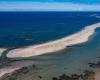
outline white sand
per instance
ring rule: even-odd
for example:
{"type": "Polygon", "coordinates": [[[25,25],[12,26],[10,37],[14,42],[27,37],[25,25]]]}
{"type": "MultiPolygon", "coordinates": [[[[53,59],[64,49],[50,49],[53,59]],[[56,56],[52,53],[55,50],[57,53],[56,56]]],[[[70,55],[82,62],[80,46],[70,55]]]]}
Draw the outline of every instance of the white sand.
{"type": "Polygon", "coordinates": [[[7,55],[7,57],[13,58],[20,57],[28,57],[40,55],[46,54],[51,52],[55,52],[63,49],[67,47],[65,46],[70,46],[81,43],[88,41],[88,38],[92,35],[94,34],[96,28],[100,27],[100,23],[97,23],[89,26],[87,26],[79,32],[69,36],[65,37],[61,39],[57,40],[42,44],[39,45],[29,46],[25,48],[13,49],[15,50],[10,51],[7,55]]]}
{"type": "Polygon", "coordinates": [[[1,53],[7,49],[1,48],[0,49],[0,56],[3,54],[1,53]]]}

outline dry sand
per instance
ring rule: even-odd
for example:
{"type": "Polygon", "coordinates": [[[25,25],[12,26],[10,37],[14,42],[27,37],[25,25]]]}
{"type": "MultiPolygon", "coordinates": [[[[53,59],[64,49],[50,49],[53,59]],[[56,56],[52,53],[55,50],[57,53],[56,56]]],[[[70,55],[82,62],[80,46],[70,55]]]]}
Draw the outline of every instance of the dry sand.
{"type": "Polygon", "coordinates": [[[88,38],[92,35],[94,34],[96,28],[100,27],[100,23],[97,23],[89,26],[87,26],[83,29],[81,31],[69,36],[65,37],[61,39],[57,40],[42,44],[39,45],[29,46],[25,48],[20,48],[12,50],[7,54],[7,57],[13,58],[22,57],[28,57],[40,55],[46,54],[51,52],[55,52],[63,49],[69,46],[70,46],[81,43],[88,41],[88,38]]]}

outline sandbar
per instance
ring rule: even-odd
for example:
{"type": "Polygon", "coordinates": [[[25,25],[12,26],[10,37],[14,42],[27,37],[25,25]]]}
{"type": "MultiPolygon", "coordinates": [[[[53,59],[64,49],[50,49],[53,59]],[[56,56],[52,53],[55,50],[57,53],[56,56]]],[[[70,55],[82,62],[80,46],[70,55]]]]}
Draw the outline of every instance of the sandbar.
{"type": "Polygon", "coordinates": [[[95,29],[100,27],[100,22],[98,23],[96,23],[85,27],[80,31],[76,33],[65,37],[54,41],[52,41],[45,43],[37,45],[29,46],[28,46],[24,48],[22,48],[14,49],[8,52],[7,57],[11,58],[24,57],[28,57],[41,55],[46,54],[53,52],[55,52],[63,49],[69,46],[72,46],[78,44],[83,43],[87,41],[88,41],[89,37],[94,34],[95,30],[95,29]]]}

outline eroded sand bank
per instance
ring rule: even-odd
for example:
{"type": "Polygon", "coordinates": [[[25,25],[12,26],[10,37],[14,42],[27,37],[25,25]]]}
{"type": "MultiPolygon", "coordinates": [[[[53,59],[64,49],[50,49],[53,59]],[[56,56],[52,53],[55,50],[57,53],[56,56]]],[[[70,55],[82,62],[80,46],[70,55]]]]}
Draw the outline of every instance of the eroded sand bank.
{"type": "Polygon", "coordinates": [[[13,58],[20,57],[28,57],[40,55],[46,54],[51,52],[55,52],[63,49],[69,46],[70,46],[81,43],[88,41],[88,38],[94,33],[96,28],[100,27],[100,23],[98,23],[88,26],[85,27],[85,28],[78,32],[72,35],[65,37],[61,39],[57,40],[42,44],[39,45],[29,46],[25,48],[20,48],[12,50],[7,54],[7,57],[13,58]]]}

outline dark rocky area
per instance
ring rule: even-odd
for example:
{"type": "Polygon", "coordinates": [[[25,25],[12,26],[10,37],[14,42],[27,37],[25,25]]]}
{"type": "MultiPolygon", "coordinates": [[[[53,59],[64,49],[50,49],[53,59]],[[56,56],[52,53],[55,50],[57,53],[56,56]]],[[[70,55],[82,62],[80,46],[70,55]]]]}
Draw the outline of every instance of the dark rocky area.
{"type": "MultiPolygon", "coordinates": [[[[89,71],[91,70],[86,70],[81,74],[73,74],[71,75],[63,74],[57,77],[52,77],[51,80],[95,80],[94,77],[95,73],[93,70],[89,71]]],[[[20,68],[19,70],[15,70],[15,71],[11,73],[7,73],[0,78],[0,80],[24,80],[26,76],[22,79],[23,78],[20,79],[19,75],[23,76],[24,75],[29,73],[30,71],[38,69],[37,68],[37,66],[33,64],[33,65],[25,67],[20,68]]],[[[12,49],[9,49],[5,51],[4,50],[3,54],[0,59],[0,67],[9,66],[10,64],[10,62],[25,60],[31,60],[31,58],[29,59],[8,59],[6,56],[7,52],[11,50],[12,49]]],[[[95,69],[96,68],[100,68],[100,61],[94,63],[92,62],[88,63],[89,67],[95,69]]],[[[44,80],[42,78],[44,77],[40,75],[37,75],[39,79],[40,80],[44,80]]],[[[35,79],[33,77],[28,80],[37,80],[35,79]]],[[[73,48],[69,46],[69,48],[68,46],[69,50],[73,48]]],[[[34,74],[31,74],[32,77],[34,74]]],[[[78,44],[77,48],[79,46],[80,47],[78,44]]],[[[99,56],[98,58],[100,58],[99,56]]]]}
{"type": "MultiPolygon", "coordinates": [[[[36,66],[34,65],[30,65],[32,66],[25,67],[19,68],[21,69],[15,70],[15,71],[11,73],[7,73],[0,78],[0,80],[18,80],[16,79],[21,80],[17,78],[20,78],[17,76],[22,75],[24,75],[31,71],[31,69],[36,69],[36,66]]],[[[23,78],[23,80],[24,80],[24,79],[23,78]]]]}
{"type": "Polygon", "coordinates": [[[95,73],[93,71],[89,71],[87,70],[82,73],[84,74],[73,74],[69,76],[65,74],[60,75],[62,76],[57,77],[53,77],[52,80],[95,80],[94,77],[95,73]]]}

